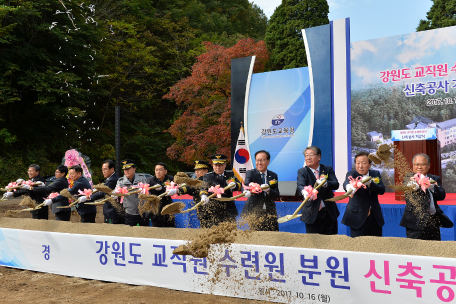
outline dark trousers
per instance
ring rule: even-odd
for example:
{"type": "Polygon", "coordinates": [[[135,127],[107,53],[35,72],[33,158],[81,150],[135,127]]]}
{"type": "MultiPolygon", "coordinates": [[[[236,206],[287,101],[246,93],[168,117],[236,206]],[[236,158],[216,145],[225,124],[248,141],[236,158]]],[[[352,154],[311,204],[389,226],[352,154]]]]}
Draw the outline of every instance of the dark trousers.
{"type": "Polygon", "coordinates": [[[350,227],[351,233],[351,237],[368,236],[377,236],[381,237],[382,235],[382,228],[377,222],[373,214],[371,213],[367,218],[363,225],[359,228],[357,229],[350,227]]]}
{"type": "Polygon", "coordinates": [[[71,211],[61,211],[56,213],[55,212],[55,217],[56,221],[69,221],[71,217],[71,211]]]}
{"type": "Polygon", "coordinates": [[[327,208],[322,208],[318,213],[318,214],[314,223],[312,224],[306,224],[306,233],[312,233],[328,235],[333,235],[338,234],[338,223],[337,221],[333,221],[329,214],[327,210],[327,208]]]}
{"type": "Polygon", "coordinates": [[[105,217],[104,219],[104,223],[111,224],[125,224],[125,218],[121,217],[115,218],[111,218],[105,217]]]}
{"type": "Polygon", "coordinates": [[[80,222],[83,223],[95,223],[96,213],[90,213],[86,214],[82,214],[80,215],[81,219],[80,222]]]}
{"type": "Polygon", "coordinates": [[[407,228],[406,229],[406,234],[407,238],[426,240],[435,240],[440,241],[441,239],[440,228],[440,220],[436,213],[435,214],[430,216],[427,223],[426,224],[425,228],[422,230],[418,230],[407,228]]]}
{"type": "Polygon", "coordinates": [[[48,210],[48,206],[42,206],[41,209],[36,210],[34,211],[30,211],[33,219],[43,219],[48,220],[48,216],[49,214],[48,210]]]}
{"type": "Polygon", "coordinates": [[[139,215],[130,215],[132,214],[125,213],[125,223],[126,225],[135,226],[149,226],[149,219],[143,218],[139,215]]]}

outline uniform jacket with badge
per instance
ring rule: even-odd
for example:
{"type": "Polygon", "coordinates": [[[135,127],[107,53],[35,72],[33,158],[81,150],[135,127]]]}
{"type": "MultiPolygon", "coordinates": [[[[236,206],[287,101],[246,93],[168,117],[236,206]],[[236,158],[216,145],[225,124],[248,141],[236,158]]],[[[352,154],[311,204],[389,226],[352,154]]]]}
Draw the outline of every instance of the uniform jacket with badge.
{"type": "MultiPolygon", "coordinates": [[[[228,172],[224,171],[223,175],[219,175],[212,171],[204,175],[203,180],[204,184],[200,192],[200,196],[204,194],[208,196],[213,194],[207,191],[211,186],[215,186],[220,185],[221,188],[225,188],[230,182],[228,181],[233,179],[236,184],[235,188],[226,190],[221,196],[227,198],[233,197],[233,191],[241,191],[242,187],[240,183],[236,178],[233,172],[228,172]]],[[[235,218],[238,214],[235,203],[234,201],[222,202],[212,199],[209,203],[201,207],[200,213],[206,217],[212,217],[227,218],[225,217],[235,218]]]]}
{"type": "MultiPolygon", "coordinates": [[[[123,201],[123,205],[125,209],[125,212],[131,215],[139,215],[138,206],[139,201],[138,194],[133,194],[135,195],[125,196],[123,201]]],[[[135,173],[133,183],[125,176],[120,177],[117,182],[116,187],[127,187],[127,189],[134,185],[138,185],[138,183],[146,183],[146,176],[143,174],[135,173]]]]}
{"type": "MultiPolygon", "coordinates": [[[[381,179],[377,185],[372,179],[370,185],[365,189],[362,187],[358,189],[348,203],[341,223],[354,229],[358,229],[363,225],[367,218],[370,211],[381,228],[385,224],[378,197],[378,195],[383,195],[385,192],[385,187],[381,179]]],[[[354,170],[347,173],[343,186],[345,191],[347,185],[349,184],[349,175],[355,179],[361,176],[356,170],[354,170]]],[[[374,177],[380,177],[380,172],[375,170],[369,170],[369,176],[374,177]]]]}
{"type": "MultiPolygon", "coordinates": [[[[43,195],[43,197],[47,197],[53,192],[60,193],[64,189],[68,188],[68,181],[66,177],[56,178],[49,186],[34,187],[31,192],[38,195],[43,195]]],[[[53,214],[59,212],[70,211],[70,209],[66,208],[61,209],[56,207],[63,206],[68,206],[69,204],[68,199],[65,197],[60,195],[52,199],[51,209],[53,214]]]]}
{"type": "MultiPolygon", "coordinates": [[[[122,217],[122,215],[118,213],[114,207],[113,207],[109,201],[103,204],[103,213],[105,217],[110,219],[114,219],[122,217]]],[[[105,180],[104,185],[108,186],[110,189],[114,190],[116,187],[117,182],[119,178],[116,172],[115,174],[115,171],[112,175],[105,180]]],[[[103,192],[99,191],[91,195],[90,200],[93,201],[97,200],[104,199],[107,194],[103,192]]]]}
{"type": "MultiPolygon", "coordinates": [[[[277,216],[275,200],[279,198],[280,194],[278,184],[278,178],[277,174],[272,171],[267,170],[265,175],[267,184],[270,185],[270,189],[269,193],[264,192],[256,194],[252,194],[247,200],[242,211],[242,215],[253,214],[257,214],[265,212],[269,215],[277,216]],[[270,182],[272,181],[276,181],[271,186],[270,182]]],[[[265,184],[261,177],[261,173],[257,169],[247,170],[244,184],[248,186],[251,182],[256,183],[260,185],[265,184]]]]}
{"type": "MultiPolygon", "coordinates": [[[[335,197],[333,191],[339,189],[339,183],[335,175],[335,173],[332,167],[319,164],[319,176],[324,175],[328,175],[327,184],[326,188],[323,186],[319,188],[317,198],[316,200],[309,201],[303,206],[300,220],[307,224],[314,224],[320,208],[321,200],[323,200],[326,208],[332,220],[336,222],[340,213],[335,202],[326,202],[325,200],[335,197]]],[[[305,186],[314,186],[317,180],[314,173],[309,167],[306,166],[299,169],[297,179],[297,188],[300,195],[305,186]]]]}
{"type": "MultiPolygon", "coordinates": [[[[418,190],[405,194],[406,204],[403,216],[399,225],[407,228],[417,230],[424,230],[430,216],[429,209],[430,211],[430,198],[429,189],[425,192],[419,188],[418,190]]],[[[434,186],[433,199],[436,211],[436,215],[440,217],[444,216],[442,211],[437,202],[445,199],[446,193],[442,186],[440,177],[429,174],[426,175],[438,183],[434,186]]],[[[409,182],[411,178],[406,178],[405,183],[409,182]]]]}
{"type": "MultiPolygon", "coordinates": [[[[189,185],[185,185],[178,188],[178,195],[191,195],[193,198],[194,205],[200,202],[201,201],[200,192],[200,188],[194,187],[189,185]]],[[[197,178],[198,180],[203,181],[203,176],[199,176],[201,177],[197,178]]]]}

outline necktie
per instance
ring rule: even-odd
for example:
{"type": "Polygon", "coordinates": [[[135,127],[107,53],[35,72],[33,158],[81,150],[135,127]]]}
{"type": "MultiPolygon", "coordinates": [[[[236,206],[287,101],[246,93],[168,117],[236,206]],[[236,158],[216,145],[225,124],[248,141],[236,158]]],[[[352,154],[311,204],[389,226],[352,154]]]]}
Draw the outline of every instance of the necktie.
{"type": "Polygon", "coordinates": [[[433,193],[428,189],[428,191],[430,195],[430,214],[433,215],[437,212],[436,211],[434,200],[433,197],[433,193]]]}
{"type": "MultiPolygon", "coordinates": [[[[315,176],[318,181],[319,178],[319,173],[318,169],[314,171],[315,176]]],[[[325,206],[322,200],[321,201],[319,209],[320,210],[325,207],[325,206]]]]}
{"type": "MultiPolygon", "coordinates": [[[[263,185],[264,184],[266,184],[265,175],[264,173],[261,173],[261,177],[263,185]]],[[[266,208],[265,202],[263,205],[263,210],[267,209],[266,208]]],[[[262,192],[264,193],[264,196],[266,196],[266,192],[262,192]]]]}

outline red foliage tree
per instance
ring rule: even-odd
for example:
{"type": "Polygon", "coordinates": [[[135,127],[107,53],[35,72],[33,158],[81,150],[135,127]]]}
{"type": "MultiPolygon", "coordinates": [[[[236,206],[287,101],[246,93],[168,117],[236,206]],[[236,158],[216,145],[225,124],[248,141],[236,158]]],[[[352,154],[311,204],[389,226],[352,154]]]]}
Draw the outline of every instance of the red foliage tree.
{"type": "Polygon", "coordinates": [[[167,151],[168,157],[190,164],[197,159],[207,159],[212,153],[223,153],[231,160],[231,125],[230,121],[231,107],[231,60],[256,55],[254,72],[260,72],[264,70],[265,65],[269,58],[265,42],[261,41],[257,42],[250,38],[241,40],[233,47],[227,48],[207,42],[203,42],[207,52],[199,56],[192,68],[192,74],[171,87],[170,92],[162,97],[175,101],[183,112],[175,121],[168,131],[177,140],[167,151]]]}

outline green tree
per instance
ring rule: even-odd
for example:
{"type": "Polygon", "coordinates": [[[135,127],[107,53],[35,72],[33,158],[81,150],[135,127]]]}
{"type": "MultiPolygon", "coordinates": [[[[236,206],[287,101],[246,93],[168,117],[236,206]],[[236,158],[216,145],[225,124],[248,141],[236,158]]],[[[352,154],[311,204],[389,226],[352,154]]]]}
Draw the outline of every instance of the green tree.
{"type": "Polygon", "coordinates": [[[282,0],[282,4],[277,7],[270,20],[266,33],[265,39],[270,56],[268,64],[269,69],[274,70],[287,69],[307,66],[307,59],[301,31],[303,29],[323,25],[329,23],[328,15],[329,11],[329,7],[326,0],[282,0]]]}
{"type": "Polygon", "coordinates": [[[417,31],[423,31],[433,29],[448,27],[456,25],[456,0],[433,0],[433,4],[428,12],[425,20],[420,20],[417,31]]]}

